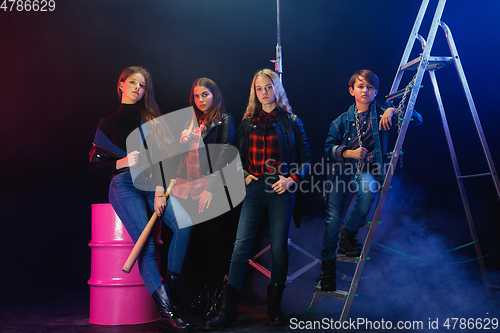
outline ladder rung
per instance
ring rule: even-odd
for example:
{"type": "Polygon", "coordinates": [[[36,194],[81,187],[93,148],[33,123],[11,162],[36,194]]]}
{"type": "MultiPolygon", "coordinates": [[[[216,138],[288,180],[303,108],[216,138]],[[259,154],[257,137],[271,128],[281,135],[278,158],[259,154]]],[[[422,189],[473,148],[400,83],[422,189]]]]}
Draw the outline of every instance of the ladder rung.
{"type": "Polygon", "coordinates": [[[358,257],[349,257],[345,255],[336,255],[337,262],[338,261],[343,262],[356,263],[356,265],[359,261],[358,257]]]}
{"type": "Polygon", "coordinates": [[[344,300],[347,298],[348,292],[349,291],[343,291],[339,290],[335,291],[321,291],[319,286],[315,286],[316,293],[326,296],[332,297],[344,300]]]}
{"type": "Polygon", "coordinates": [[[404,88],[392,94],[388,95],[385,96],[387,102],[388,102],[397,98],[399,98],[403,96],[405,92],[406,88],[404,88]]]}
{"type": "MultiPolygon", "coordinates": [[[[428,65],[427,70],[436,70],[446,66],[453,63],[453,57],[447,56],[429,56],[428,65]]],[[[411,70],[417,70],[419,65],[420,65],[421,59],[420,57],[417,58],[401,66],[400,71],[411,70]]]]}
{"type": "MultiPolygon", "coordinates": [[[[405,93],[406,89],[407,88],[404,88],[392,94],[388,95],[385,96],[387,102],[393,100],[397,98],[402,98],[405,93]]],[[[423,85],[421,85],[420,88],[423,88],[423,85]]],[[[413,89],[413,86],[412,87],[413,89]]],[[[386,155],[387,157],[387,154],[386,155]]]]}
{"type": "Polygon", "coordinates": [[[472,175],[458,176],[459,179],[470,178],[485,176],[488,176],[492,174],[489,171],[488,173],[474,174],[472,175]]]}

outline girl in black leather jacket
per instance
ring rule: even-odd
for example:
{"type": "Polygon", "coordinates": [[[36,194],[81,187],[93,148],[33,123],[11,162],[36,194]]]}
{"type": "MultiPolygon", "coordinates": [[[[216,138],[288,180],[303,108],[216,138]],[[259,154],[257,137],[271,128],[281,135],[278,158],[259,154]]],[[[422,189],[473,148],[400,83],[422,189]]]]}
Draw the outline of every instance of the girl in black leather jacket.
{"type": "Polygon", "coordinates": [[[286,325],[284,315],[281,311],[281,300],[287,277],[288,261],[288,233],[295,202],[294,190],[303,178],[309,173],[311,157],[308,141],[301,120],[293,114],[279,77],[273,70],[265,69],[256,73],[252,83],[248,106],[238,132],[240,155],[245,176],[246,194],[242,208],[227,282],[223,296],[223,307],[218,316],[206,322],[204,328],[208,330],[222,329],[237,320],[236,306],[244,281],[248,264],[253,248],[254,238],[263,215],[268,211],[270,222],[271,256],[272,260],[271,281],[267,289],[268,303],[268,321],[270,325],[286,325]]]}
{"type": "Polygon", "coordinates": [[[216,83],[208,78],[198,78],[192,85],[190,96],[190,103],[194,110],[196,118],[195,126],[188,125],[181,135],[181,145],[190,145],[184,148],[189,151],[182,157],[177,176],[177,184],[174,188],[173,193],[189,214],[194,225],[189,248],[186,269],[192,280],[192,288],[197,295],[191,305],[191,312],[203,312],[204,321],[216,316],[215,308],[217,297],[221,292],[224,277],[228,272],[231,251],[234,240],[235,220],[230,220],[232,211],[224,213],[228,205],[225,187],[216,174],[238,155],[235,146],[231,149],[230,145],[235,145],[236,131],[232,115],[225,111],[222,95],[216,83]]]}

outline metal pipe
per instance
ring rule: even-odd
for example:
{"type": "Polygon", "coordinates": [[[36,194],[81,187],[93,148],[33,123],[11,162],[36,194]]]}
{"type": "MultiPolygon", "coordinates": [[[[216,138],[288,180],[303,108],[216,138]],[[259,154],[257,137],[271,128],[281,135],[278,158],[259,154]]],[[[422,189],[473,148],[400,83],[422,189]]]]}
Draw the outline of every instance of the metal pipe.
{"type": "Polygon", "coordinates": [[[277,37],[276,54],[276,58],[273,62],[275,63],[275,72],[280,76],[280,80],[282,80],[282,58],[281,41],[280,20],[280,0],[277,0],[277,37]]]}

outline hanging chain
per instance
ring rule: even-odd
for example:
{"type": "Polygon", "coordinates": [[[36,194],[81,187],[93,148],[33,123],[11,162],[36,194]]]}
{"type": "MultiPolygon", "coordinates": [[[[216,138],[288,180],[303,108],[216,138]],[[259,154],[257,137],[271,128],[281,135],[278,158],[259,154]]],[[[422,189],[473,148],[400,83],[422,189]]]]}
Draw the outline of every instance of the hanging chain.
{"type": "MultiPolygon", "coordinates": [[[[418,70],[412,79],[405,88],[404,94],[394,113],[398,120],[398,136],[400,133],[403,125],[404,117],[403,111],[405,106],[407,97],[414,87],[417,78],[418,70]]],[[[426,71],[429,64],[428,60],[424,58],[423,54],[420,55],[421,60],[421,64],[426,71]]],[[[400,166],[403,167],[403,151],[401,148],[400,155],[400,166]]]]}
{"type": "MultiPolygon", "coordinates": [[[[403,112],[406,102],[407,97],[410,93],[414,87],[418,72],[412,77],[412,79],[407,85],[404,92],[403,96],[394,113],[398,120],[398,135],[400,134],[404,121],[403,112]]],[[[357,107],[355,103],[354,109],[356,124],[356,128],[359,147],[362,147],[362,139],[361,135],[360,122],[357,107]]],[[[362,161],[360,158],[356,166],[357,170],[355,177],[356,181],[362,169],[362,161]]],[[[421,64],[426,71],[429,64],[428,60],[423,57],[423,54],[421,54],[421,64]]],[[[403,167],[403,151],[401,148],[400,155],[400,166],[403,167]]]]}
{"type": "MultiPolygon", "coordinates": [[[[400,134],[403,124],[404,117],[403,116],[403,111],[406,103],[406,99],[410,91],[414,86],[414,83],[416,79],[417,75],[415,74],[411,81],[408,84],[405,88],[405,91],[403,96],[394,113],[397,118],[398,126],[398,135],[400,134]]],[[[403,167],[403,150],[401,146],[400,155],[400,167],[403,167]]],[[[394,150],[393,153],[394,155],[394,150]]]]}
{"type": "MultiPolygon", "coordinates": [[[[357,106],[355,103],[354,107],[354,111],[356,123],[356,127],[357,133],[358,142],[360,149],[362,146],[362,140],[361,133],[359,116],[357,106]]],[[[358,161],[357,166],[356,164],[357,169],[355,177],[356,181],[358,179],[359,175],[361,172],[362,166],[362,162],[361,157],[358,161]]]]}

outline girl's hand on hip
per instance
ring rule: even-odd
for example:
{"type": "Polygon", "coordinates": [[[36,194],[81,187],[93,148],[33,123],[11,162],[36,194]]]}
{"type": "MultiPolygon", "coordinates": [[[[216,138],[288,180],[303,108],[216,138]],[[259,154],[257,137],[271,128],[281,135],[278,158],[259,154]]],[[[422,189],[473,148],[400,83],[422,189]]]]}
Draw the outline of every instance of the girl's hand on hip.
{"type": "Polygon", "coordinates": [[[288,177],[286,178],[281,175],[279,175],[279,180],[275,183],[272,186],[273,190],[275,190],[278,194],[282,194],[283,193],[291,187],[295,182],[296,181],[292,179],[294,178],[288,177]]]}
{"type": "Polygon", "coordinates": [[[245,182],[247,186],[248,185],[250,184],[252,180],[257,180],[259,179],[255,176],[250,174],[251,175],[249,175],[245,178],[245,182]]]}

